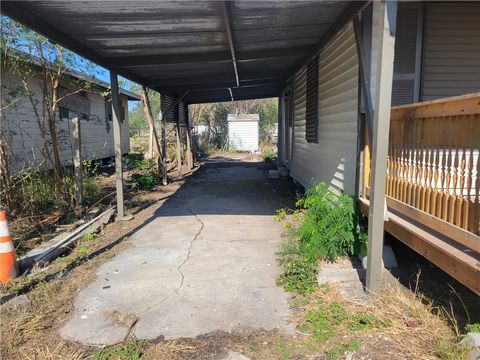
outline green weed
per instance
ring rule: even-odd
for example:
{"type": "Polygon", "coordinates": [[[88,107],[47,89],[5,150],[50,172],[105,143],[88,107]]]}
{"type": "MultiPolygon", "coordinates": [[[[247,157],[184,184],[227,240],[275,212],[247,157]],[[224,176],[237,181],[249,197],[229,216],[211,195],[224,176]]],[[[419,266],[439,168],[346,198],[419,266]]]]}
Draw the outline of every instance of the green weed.
{"type": "Polygon", "coordinates": [[[133,190],[134,189],[143,190],[147,191],[152,189],[156,185],[160,182],[160,177],[158,173],[153,171],[149,171],[145,173],[134,173],[130,176],[129,183],[133,190]]]}
{"type": "Polygon", "coordinates": [[[321,341],[325,341],[335,336],[335,327],[342,324],[342,323],[349,318],[347,312],[343,306],[337,303],[333,303],[326,308],[321,308],[316,311],[310,311],[305,314],[305,322],[302,327],[302,330],[311,332],[314,338],[321,341]]]}
{"type": "Polygon", "coordinates": [[[148,340],[142,340],[140,341],[130,341],[120,346],[108,347],[94,354],[94,360],[138,360],[142,355],[145,348],[148,343],[148,340]]]}
{"type": "Polygon", "coordinates": [[[358,350],[360,348],[361,344],[358,340],[354,339],[352,339],[347,343],[343,343],[335,345],[334,347],[327,351],[327,355],[329,359],[334,360],[339,359],[346,351],[350,352],[354,352],[358,350]]]}
{"type": "Polygon", "coordinates": [[[467,334],[469,332],[480,332],[480,323],[475,323],[471,324],[468,324],[465,326],[467,334]]]}
{"type": "MultiPolygon", "coordinates": [[[[354,197],[344,194],[336,195],[329,190],[324,183],[319,183],[306,192],[305,196],[297,202],[297,207],[303,211],[302,216],[298,210],[292,213],[292,219],[300,224],[296,227],[290,222],[285,222],[283,227],[289,230],[287,240],[283,242],[278,253],[283,270],[278,280],[278,284],[283,285],[286,291],[293,291],[302,294],[315,288],[319,259],[333,260],[340,256],[357,254],[366,242],[367,236],[365,229],[361,226],[359,217],[356,212],[354,197]]],[[[280,208],[277,212],[276,220],[281,220],[286,218],[288,211],[280,208]]]]}
{"type": "Polygon", "coordinates": [[[367,330],[375,328],[384,328],[389,327],[393,324],[390,320],[386,319],[379,319],[372,315],[366,314],[358,314],[354,316],[350,322],[349,327],[350,331],[356,331],[367,330]]]}
{"type": "Polygon", "coordinates": [[[450,360],[469,359],[469,353],[470,349],[469,348],[458,343],[445,340],[440,340],[436,345],[434,352],[435,355],[444,360],[450,360]]]}
{"type": "Polygon", "coordinates": [[[360,226],[360,222],[356,209],[354,197],[342,193],[338,195],[329,190],[325,183],[319,183],[307,191],[305,197],[301,199],[297,202],[297,207],[305,209],[305,215],[299,230],[299,237],[306,257],[312,260],[325,259],[334,260],[340,256],[357,254],[365,242],[367,237],[364,229],[360,226]]]}
{"type": "Polygon", "coordinates": [[[262,156],[264,160],[264,161],[268,162],[275,163],[277,159],[277,153],[275,148],[265,148],[262,152],[262,156]]]}

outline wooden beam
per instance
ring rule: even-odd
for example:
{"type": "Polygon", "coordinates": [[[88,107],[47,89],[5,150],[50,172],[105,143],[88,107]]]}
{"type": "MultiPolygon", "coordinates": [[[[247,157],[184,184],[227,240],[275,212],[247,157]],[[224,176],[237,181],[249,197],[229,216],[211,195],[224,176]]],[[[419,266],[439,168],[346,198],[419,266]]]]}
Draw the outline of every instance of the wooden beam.
{"type": "Polygon", "coordinates": [[[235,75],[236,85],[238,88],[240,85],[240,80],[237,63],[236,55],[235,50],[235,46],[233,32],[233,28],[231,22],[230,6],[230,2],[227,1],[223,1],[223,15],[225,23],[227,36],[229,44],[230,52],[235,75]]]}
{"type": "Polygon", "coordinates": [[[376,97],[374,113],[372,157],[371,192],[371,205],[369,210],[368,231],[367,266],[366,288],[373,294],[377,294],[381,287],[382,256],[383,246],[384,227],[385,193],[390,117],[391,100],[393,76],[393,66],[395,42],[396,19],[397,1],[373,2],[373,15],[378,17],[380,26],[372,31],[373,42],[377,41],[378,49],[376,80],[376,97]]]}
{"type": "Polygon", "coordinates": [[[123,181],[123,172],[121,140],[121,118],[118,85],[118,77],[116,73],[110,70],[111,95],[112,107],[113,133],[114,137],[115,165],[116,189],[117,211],[117,219],[120,220],[125,217],[124,206],[123,181]]]}
{"type": "MultiPolygon", "coordinates": [[[[389,221],[385,222],[385,230],[402,242],[421,255],[477,294],[480,295],[480,264],[477,253],[476,257],[464,249],[458,247],[448,242],[448,239],[443,234],[434,232],[412,222],[392,212],[388,212],[389,221]]],[[[360,197],[359,204],[363,213],[369,213],[369,201],[360,197]]]]}
{"type": "Polygon", "coordinates": [[[475,93],[451,97],[416,103],[392,107],[391,109],[392,115],[391,113],[392,120],[413,118],[417,119],[443,117],[466,115],[478,115],[480,112],[480,92],[475,93]]]}
{"type": "MultiPolygon", "coordinates": [[[[386,196],[386,200],[388,208],[397,212],[435,231],[436,231],[466,247],[475,251],[480,254],[480,236],[477,235],[460,227],[450,223],[402,202],[389,196],[386,196]]],[[[367,186],[365,190],[365,198],[368,199],[370,195],[370,190],[367,186]]]]}
{"type": "Polygon", "coordinates": [[[480,237],[471,232],[449,223],[441,219],[419,210],[411,206],[401,202],[391,197],[387,196],[387,203],[388,207],[401,213],[422,224],[437,231],[464,246],[475,251],[480,254],[480,237]]]}

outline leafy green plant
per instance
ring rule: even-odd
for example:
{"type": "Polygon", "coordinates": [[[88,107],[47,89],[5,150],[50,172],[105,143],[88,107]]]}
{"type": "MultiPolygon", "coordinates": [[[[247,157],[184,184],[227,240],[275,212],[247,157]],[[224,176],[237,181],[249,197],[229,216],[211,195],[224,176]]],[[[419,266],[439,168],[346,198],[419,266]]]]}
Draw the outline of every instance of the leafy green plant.
{"type": "Polygon", "coordinates": [[[339,359],[345,352],[346,351],[352,352],[357,351],[360,347],[361,345],[359,341],[355,339],[351,339],[348,343],[341,343],[336,345],[326,352],[329,359],[334,360],[339,359]]]}
{"type": "Polygon", "coordinates": [[[475,323],[471,324],[467,324],[465,327],[467,332],[480,332],[480,323],[475,323]]]}
{"type": "Polygon", "coordinates": [[[312,260],[316,260],[320,258],[334,260],[340,256],[345,255],[353,255],[360,251],[362,244],[366,242],[366,233],[360,226],[359,220],[356,209],[354,197],[342,193],[338,195],[329,190],[325,183],[318,183],[306,192],[306,196],[297,202],[297,207],[305,208],[305,215],[299,230],[299,237],[305,251],[305,255],[312,260]]]}
{"type": "Polygon", "coordinates": [[[267,147],[262,150],[262,156],[264,160],[264,161],[268,162],[272,162],[272,163],[276,162],[277,158],[277,153],[275,148],[271,147],[267,147]]]}
{"type": "Polygon", "coordinates": [[[305,322],[302,327],[303,330],[310,331],[315,339],[325,341],[335,336],[335,327],[343,323],[348,317],[347,312],[343,306],[337,303],[333,303],[325,308],[321,307],[318,311],[308,311],[305,316],[305,322]]]}
{"type": "Polygon", "coordinates": [[[437,343],[435,347],[434,354],[439,358],[445,360],[455,360],[464,359],[466,360],[470,358],[469,354],[470,350],[468,347],[456,342],[454,342],[447,340],[442,340],[437,343]]]}
{"type": "Polygon", "coordinates": [[[353,316],[349,324],[349,329],[352,331],[357,331],[375,328],[383,328],[391,326],[392,322],[386,318],[386,320],[377,318],[375,316],[368,314],[357,314],[353,316]]]}
{"type": "Polygon", "coordinates": [[[159,175],[155,172],[153,171],[149,171],[145,173],[133,173],[130,177],[129,183],[132,188],[132,189],[147,190],[151,190],[158,182],[159,184],[159,175]]]}
{"type": "MultiPolygon", "coordinates": [[[[307,191],[304,197],[298,201],[296,205],[304,213],[299,216],[299,209],[294,212],[292,218],[298,222],[298,226],[294,226],[289,222],[283,224],[289,231],[287,240],[283,242],[278,253],[283,270],[278,280],[279,284],[284,286],[286,291],[293,291],[302,294],[315,288],[318,269],[318,259],[334,260],[340,256],[357,254],[366,243],[367,235],[365,229],[361,226],[359,217],[356,210],[354,197],[344,194],[335,194],[328,189],[325,183],[319,183],[307,191]]],[[[286,209],[279,209],[275,219],[280,220],[285,219],[288,213],[286,209]]]]}
{"type": "Polygon", "coordinates": [[[143,340],[139,341],[130,341],[120,346],[112,347],[108,347],[94,354],[94,360],[136,360],[140,359],[146,346],[147,346],[148,342],[147,340],[143,340]]]}

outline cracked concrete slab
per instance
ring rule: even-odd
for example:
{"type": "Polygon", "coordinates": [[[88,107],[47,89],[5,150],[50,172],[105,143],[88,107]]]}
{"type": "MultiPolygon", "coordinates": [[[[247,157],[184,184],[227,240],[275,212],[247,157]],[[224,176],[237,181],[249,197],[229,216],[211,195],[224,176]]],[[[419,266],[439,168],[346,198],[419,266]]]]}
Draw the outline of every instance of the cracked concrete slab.
{"type": "Polygon", "coordinates": [[[88,344],[112,344],[122,341],[130,332],[140,339],[192,337],[214,331],[232,331],[240,329],[279,330],[291,332],[295,326],[289,322],[288,295],[275,282],[279,269],[276,263],[275,255],[282,231],[281,225],[273,220],[276,209],[289,203],[289,184],[284,180],[270,180],[262,164],[236,162],[232,164],[208,164],[193,177],[134,233],[129,240],[132,246],[97,269],[97,279],[77,295],[73,317],[60,330],[62,337],[88,344]],[[116,322],[108,314],[114,312],[139,318],[130,326],[116,322]]]}

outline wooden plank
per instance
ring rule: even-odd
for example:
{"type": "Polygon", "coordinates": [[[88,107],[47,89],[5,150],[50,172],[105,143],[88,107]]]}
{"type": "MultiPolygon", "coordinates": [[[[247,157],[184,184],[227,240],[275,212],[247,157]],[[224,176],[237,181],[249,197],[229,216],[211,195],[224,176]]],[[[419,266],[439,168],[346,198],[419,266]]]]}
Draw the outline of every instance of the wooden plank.
{"type": "Polygon", "coordinates": [[[471,232],[465,230],[448,222],[421,211],[409,205],[403,203],[397,200],[387,196],[387,206],[415,220],[432,229],[441,233],[455,241],[479,253],[480,253],[480,237],[471,232]]]}
{"type": "MultiPolygon", "coordinates": [[[[394,213],[389,211],[389,221],[385,222],[385,230],[391,234],[418,253],[427,259],[477,294],[480,295],[480,262],[473,256],[467,252],[453,246],[439,238],[433,234],[417,226],[394,213]]],[[[369,201],[360,197],[359,202],[360,208],[364,214],[368,213],[369,205],[369,201]]]]}
{"type": "Polygon", "coordinates": [[[444,117],[462,115],[475,115],[480,113],[480,92],[476,93],[446,98],[423,102],[404,105],[392,107],[391,117],[392,121],[411,118],[421,118],[444,117]]]}

